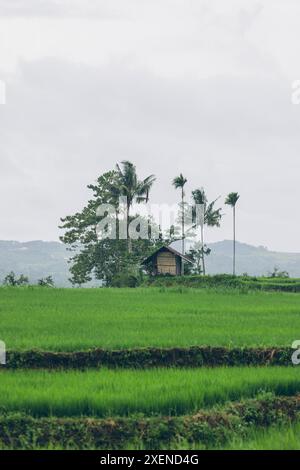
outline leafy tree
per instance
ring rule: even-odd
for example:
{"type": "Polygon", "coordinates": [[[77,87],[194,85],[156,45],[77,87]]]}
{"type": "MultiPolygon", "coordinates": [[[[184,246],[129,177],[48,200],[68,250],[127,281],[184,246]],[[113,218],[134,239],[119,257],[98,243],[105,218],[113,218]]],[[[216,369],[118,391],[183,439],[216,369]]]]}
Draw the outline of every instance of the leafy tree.
{"type": "Polygon", "coordinates": [[[203,270],[203,257],[210,254],[211,253],[211,249],[207,247],[207,245],[202,246],[202,244],[198,242],[197,241],[191,249],[190,249],[188,254],[193,261],[193,266],[191,270],[193,274],[202,274],[203,270]]]}
{"type": "Polygon", "coordinates": [[[29,282],[29,278],[26,276],[22,274],[21,274],[17,280],[17,285],[19,286],[23,286],[28,284],[29,282]]]}
{"type": "MultiPolygon", "coordinates": [[[[181,189],[181,213],[182,241],[182,253],[184,256],[185,252],[185,212],[184,199],[185,195],[184,191],[184,187],[187,182],[187,179],[180,172],[180,175],[174,178],[172,183],[176,190],[177,189],[181,189]]],[[[184,272],[184,264],[182,260],[182,275],[184,272]]]]}
{"type": "MultiPolygon", "coordinates": [[[[156,243],[149,234],[149,239],[143,239],[133,240],[129,251],[127,240],[119,238],[120,228],[119,216],[123,209],[119,205],[119,195],[129,195],[130,204],[129,211],[134,200],[141,202],[143,198],[148,199],[150,189],[155,177],[149,177],[139,183],[136,175],[135,168],[128,162],[123,164],[123,180],[120,173],[122,169],[110,171],[98,177],[96,183],[88,186],[93,192],[93,196],[81,212],[63,218],[61,228],[66,231],[60,238],[63,243],[67,244],[74,255],[71,259],[71,282],[75,285],[80,285],[89,281],[94,277],[110,286],[114,278],[121,273],[136,275],[139,269],[141,259],[147,256],[153,249],[156,243]],[[116,210],[115,215],[110,215],[110,220],[116,224],[116,238],[112,239],[108,237],[99,237],[97,233],[97,226],[106,215],[99,215],[97,208],[103,204],[111,204],[116,210]]],[[[126,218],[127,234],[129,224],[132,218],[126,207],[126,218]]]]}
{"type": "MultiPolygon", "coordinates": [[[[221,218],[222,218],[221,208],[215,208],[215,206],[217,199],[209,203],[204,189],[203,188],[192,191],[192,197],[195,204],[203,205],[203,216],[202,220],[200,224],[201,244],[202,264],[202,272],[204,276],[206,274],[205,259],[205,255],[210,253],[205,245],[204,240],[204,226],[215,227],[220,227],[221,218]]],[[[194,217],[196,217],[196,213],[194,210],[194,217]]],[[[196,228],[196,226],[193,227],[196,228]]]]}
{"type": "Polygon", "coordinates": [[[28,277],[22,274],[21,274],[18,279],[13,271],[11,271],[4,279],[3,283],[4,285],[16,287],[17,286],[23,286],[28,284],[29,282],[29,281],[28,277]]]}
{"type": "Polygon", "coordinates": [[[121,273],[116,275],[113,279],[110,286],[119,288],[124,287],[134,288],[138,286],[139,284],[139,277],[132,274],[122,273],[121,273]]]}
{"type": "Polygon", "coordinates": [[[275,278],[288,278],[290,277],[288,272],[286,271],[280,271],[280,269],[279,268],[275,266],[272,272],[268,273],[268,277],[275,278]]]}
{"type": "Polygon", "coordinates": [[[240,197],[238,193],[236,192],[230,192],[226,198],[225,203],[225,204],[231,206],[233,210],[233,275],[235,275],[236,271],[236,205],[240,197]]]}
{"type": "Polygon", "coordinates": [[[38,280],[38,285],[42,287],[54,287],[54,282],[52,277],[51,275],[44,278],[42,278],[38,280]]]}
{"type": "Polygon", "coordinates": [[[3,284],[9,286],[17,286],[17,281],[15,273],[12,270],[9,274],[8,273],[4,279],[3,284]]]}
{"type": "Polygon", "coordinates": [[[118,211],[118,197],[116,193],[117,177],[117,173],[114,171],[109,171],[98,177],[96,183],[88,185],[88,189],[93,190],[93,198],[89,200],[87,205],[82,211],[61,219],[62,225],[59,227],[65,230],[65,234],[59,238],[62,242],[70,246],[71,250],[75,251],[77,247],[87,246],[96,242],[97,240],[97,234],[96,227],[103,217],[97,215],[97,208],[103,204],[112,204],[118,211]]]}

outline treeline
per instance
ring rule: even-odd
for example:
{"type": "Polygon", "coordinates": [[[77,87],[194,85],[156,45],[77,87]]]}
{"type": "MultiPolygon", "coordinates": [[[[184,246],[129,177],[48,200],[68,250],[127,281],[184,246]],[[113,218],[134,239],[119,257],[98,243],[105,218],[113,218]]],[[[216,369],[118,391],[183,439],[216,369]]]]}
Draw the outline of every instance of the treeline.
{"type": "Polygon", "coordinates": [[[245,274],[241,276],[236,276],[225,274],[218,274],[220,275],[208,276],[191,275],[179,276],[167,276],[149,277],[145,279],[143,285],[148,286],[159,287],[163,289],[172,287],[184,292],[184,289],[191,288],[215,288],[227,290],[228,289],[235,289],[242,293],[246,293],[254,290],[288,292],[295,293],[300,292],[300,279],[292,279],[286,276],[282,277],[261,277],[249,276],[245,274]]]}
{"type": "Polygon", "coordinates": [[[41,278],[37,280],[36,284],[34,284],[30,283],[28,276],[21,274],[18,277],[12,270],[10,273],[6,275],[4,279],[2,284],[5,286],[15,287],[19,287],[31,285],[37,285],[43,287],[55,287],[54,282],[52,276],[50,275],[44,278],[41,278]]]}
{"type": "MultiPolygon", "coordinates": [[[[141,268],[141,261],[151,254],[154,250],[177,240],[182,240],[182,252],[190,256],[192,263],[183,263],[183,274],[206,274],[205,258],[212,251],[205,245],[204,232],[205,227],[220,227],[222,216],[222,208],[216,205],[219,198],[209,201],[204,189],[200,187],[193,190],[189,199],[186,197],[185,188],[188,179],[181,174],[170,181],[176,190],[180,189],[180,197],[177,222],[164,230],[159,225],[155,231],[158,236],[154,236],[153,231],[149,229],[147,237],[131,239],[129,227],[136,216],[132,214],[134,204],[148,203],[156,177],[152,174],[143,179],[139,178],[134,164],[128,161],[124,161],[112,170],[100,175],[94,184],[87,185],[94,195],[80,212],[62,218],[60,228],[64,230],[64,234],[60,238],[75,255],[71,258],[70,279],[73,285],[81,285],[95,278],[108,286],[135,285],[140,282],[143,275],[141,268]],[[108,205],[115,207],[115,233],[113,238],[106,237],[100,238],[97,228],[106,215],[97,213],[98,207],[108,205]],[[186,253],[185,246],[185,241],[192,233],[197,241],[191,250],[186,253]],[[202,220],[197,228],[195,209],[196,205],[201,205],[204,209],[202,220]],[[120,226],[125,222],[126,228],[126,239],[120,237],[120,226]],[[186,215],[189,210],[192,215],[189,227],[185,225],[186,215]],[[125,207],[119,206],[122,198],[126,201],[125,207]]],[[[233,276],[235,272],[235,208],[240,195],[233,191],[226,198],[224,203],[232,207],[234,224],[233,239],[233,276]]],[[[151,227],[156,224],[149,216],[145,222],[151,222],[151,227]]]]}

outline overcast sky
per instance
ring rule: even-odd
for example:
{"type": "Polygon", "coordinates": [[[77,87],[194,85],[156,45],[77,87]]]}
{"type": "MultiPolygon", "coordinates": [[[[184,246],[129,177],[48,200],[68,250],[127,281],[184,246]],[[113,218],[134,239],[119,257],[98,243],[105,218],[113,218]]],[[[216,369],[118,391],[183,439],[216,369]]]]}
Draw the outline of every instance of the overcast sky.
{"type": "MultiPolygon", "coordinates": [[[[112,168],[118,160],[130,159],[136,164],[141,178],[153,173],[158,177],[152,192],[152,201],[158,203],[175,203],[179,196],[171,186],[171,179],[181,171],[188,179],[187,192],[204,185],[210,199],[221,196],[221,203],[229,191],[240,192],[237,237],[240,241],[284,251],[300,251],[300,231],[298,203],[300,199],[300,107],[291,103],[292,82],[300,77],[300,2],[296,0],[226,1],[200,0],[0,0],[0,79],[6,82],[6,104],[0,106],[0,239],[27,240],[37,239],[58,240],[59,218],[79,210],[87,201],[89,193],[85,186],[94,181],[98,175],[112,168]]],[[[231,239],[231,212],[226,206],[222,228],[208,231],[208,241],[231,239]]]]}

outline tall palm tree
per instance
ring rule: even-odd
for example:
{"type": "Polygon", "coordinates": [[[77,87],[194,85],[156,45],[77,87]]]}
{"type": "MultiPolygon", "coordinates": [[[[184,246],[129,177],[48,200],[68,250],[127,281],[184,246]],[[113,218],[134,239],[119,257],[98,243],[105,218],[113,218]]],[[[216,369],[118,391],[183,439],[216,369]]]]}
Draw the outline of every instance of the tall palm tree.
{"type": "Polygon", "coordinates": [[[231,206],[233,210],[233,275],[237,274],[236,273],[236,204],[240,197],[238,193],[236,192],[233,192],[229,193],[227,197],[226,196],[225,204],[231,206]]]}
{"type": "MultiPolygon", "coordinates": [[[[184,219],[185,215],[184,206],[184,199],[185,195],[184,191],[184,187],[187,182],[187,179],[180,172],[180,175],[174,178],[172,182],[172,183],[175,188],[176,189],[180,188],[181,190],[181,215],[182,235],[182,253],[184,256],[185,252],[185,226],[184,219]]],[[[181,274],[184,274],[184,263],[182,258],[181,270],[181,274]]]]}
{"type": "Polygon", "coordinates": [[[215,226],[219,227],[222,216],[221,212],[221,208],[216,209],[215,206],[217,199],[209,203],[204,189],[202,188],[192,191],[192,195],[194,203],[198,204],[203,206],[203,215],[201,223],[200,221],[201,239],[202,265],[202,271],[204,276],[206,273],[205,260],[205,256],[206,252],[204,240],[204,225],[212,227],[215,226]]]}
{"type": "Polygon", "coordinates": [[[149,193],[152,186],[155,180],[156,179],[154,175],[150,175],[143,180],[139,180],[137,174],[135,165],[131,162],[126,160],[121,162],[121,166],[117,164],[116,168],[118,176],[118,188],[120,196],[126,197],[126,226],[127,232],[126,232],[128,243],[128,252],[131,252],[132,250],[131,240],[129,236],[130,211],[133,204],[135,202],[139,203],[144,202],[148,202],[149,198],[149,193]]]}

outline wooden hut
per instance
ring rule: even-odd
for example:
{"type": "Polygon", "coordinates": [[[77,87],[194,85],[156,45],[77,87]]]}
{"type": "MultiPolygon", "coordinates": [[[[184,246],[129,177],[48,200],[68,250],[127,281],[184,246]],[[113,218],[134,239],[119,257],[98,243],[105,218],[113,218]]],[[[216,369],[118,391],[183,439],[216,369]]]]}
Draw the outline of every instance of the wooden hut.
{"type": "Polygon", "coordinates": [[[192,263],[192,260],[187,256],[182,254],[173,248],[169,246],[163,246],[157,250],[144,260],[142,264],[145,266],[147,266],[152,275],[166,274],[173,275],[181,275],[182,271],[182,262],[192,263]]]}

